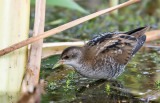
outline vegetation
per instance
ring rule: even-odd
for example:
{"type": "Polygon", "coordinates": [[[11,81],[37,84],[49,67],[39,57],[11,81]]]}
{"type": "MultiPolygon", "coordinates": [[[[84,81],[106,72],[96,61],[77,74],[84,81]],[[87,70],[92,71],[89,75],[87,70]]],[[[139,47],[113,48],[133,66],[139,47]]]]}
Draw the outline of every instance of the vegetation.
{"type": "MultiPolygon", "coordinates": [[[[46,2],[47,6],[50,6],[57,7],[55,6],[59,7],[63,7],[71,9],[77,10],[83,13],[88,13],[88,12],[75,2],[72,0],[60,0],[56,1],[52,0],[47,0],[46,2]]],[[[35,4],[35,0],[31,0],[31,4],[35,4]]]]}

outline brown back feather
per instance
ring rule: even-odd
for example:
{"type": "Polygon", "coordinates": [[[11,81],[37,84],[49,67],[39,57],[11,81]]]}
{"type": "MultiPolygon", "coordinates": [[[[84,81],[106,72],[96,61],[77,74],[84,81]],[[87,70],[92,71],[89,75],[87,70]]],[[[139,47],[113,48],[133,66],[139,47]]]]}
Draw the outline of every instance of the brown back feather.
{"type": "Polygon", "coordinates": [[[136,29],[129,32],[123,33],[118,33],[112,34],[107,36],[103,35],[101,37],[95,38],[88,42],[84,47],[86,49],[84,55],[87,59],[84,61],[88,62],[93,63],[93,60],[99,62],[99,61],[103,63],[102,58],[106,57],[106,55],[108,55],[112,57],[118,62],[123,65],[127,64],[128,62],[131,58],[141,47],[145,41],[144,35],[144,32],[149,28],[147,27],[141,27],[143,28],[136,29]],[[142,36],[143,34],[144,36],[142,36]]]}

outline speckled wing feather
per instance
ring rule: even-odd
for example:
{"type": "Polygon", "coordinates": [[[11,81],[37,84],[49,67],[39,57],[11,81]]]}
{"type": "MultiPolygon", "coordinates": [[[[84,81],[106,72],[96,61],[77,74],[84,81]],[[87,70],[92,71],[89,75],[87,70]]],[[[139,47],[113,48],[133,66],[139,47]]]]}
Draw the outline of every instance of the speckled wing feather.
{"type": "Polygon", "coordinates": [[[106,57],[106,55],[109,56],[113,57],[115,60],[121,64],[126,64],[130,59],[132,55],[134,49],[137,43],[137,41],[135,37],[130,35],[124,34],[112,34],[111,38],[105,38],[99,39],[99,41],[92,42],[92,43],[93,44],[89,43],[85,46],[88,46],[88,50],[93,50],[95,51],[90,51],[90,54],[95,56],[95,58],[97,58],[98,61],[98,58],[101,59],[101,57],[106,57]]]}
{"type": "MultiPolygon", "coordinates": [[[[142,31],[145,29],[143,28],[139,29],[138,28],[136,32],[136,30],[132,32],[120,33],[108,33],[102,34],[94,38],[90,41],[83,47],[85,47],[87,48],[90,54],[86,54],[86,56],[90,57],[90,55],[95,56],[91,59],[96,58],[98,62],[98,57],[100,61],[100,59],[106,57],[106,55],[111,57],[118,62],[123,65],[127,64],[128,62],[131,58],[141,47],[145,41],[145,37],[146,37],[142,31]],[[141,32],[139,32],[140,30],[141,32]]],[[[145,30],[146,32],[146,29],[145,30]]]]}

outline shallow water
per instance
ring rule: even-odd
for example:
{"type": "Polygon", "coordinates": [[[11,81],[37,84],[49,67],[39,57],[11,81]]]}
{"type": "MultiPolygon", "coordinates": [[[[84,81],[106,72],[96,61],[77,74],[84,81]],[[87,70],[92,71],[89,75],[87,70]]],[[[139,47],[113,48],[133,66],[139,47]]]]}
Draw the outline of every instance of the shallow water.
{"type": "Polygon", "coordinates": [[[46,88],[47,93],[43,96],[42,103],[50,102],[55,103],[53,102],[64,103],[68,102],[75,103],[124,103],[136,103],[134,102],[143,103],[158,103],[160,100],[160,88],[159,90],[160,84],[160,55],[159,57],[160,52],[160,48],[156,48],[152,46],[150,47],[145,47],[140,50],[132,59],[130,63],[127,66],[124,73],[121,75],[115,80],[110,81],[104,80],[94,80],[85,78],[76,73],[73,68],[69,68],[63,67],[57,70],[51,70],[52,66],[57,62],[55,61],[59,58],[58,54],[57,56],[53,56],[42,61],[41,74],[41,78],[45,79],[48,83],[49,84],[46,88]]]}

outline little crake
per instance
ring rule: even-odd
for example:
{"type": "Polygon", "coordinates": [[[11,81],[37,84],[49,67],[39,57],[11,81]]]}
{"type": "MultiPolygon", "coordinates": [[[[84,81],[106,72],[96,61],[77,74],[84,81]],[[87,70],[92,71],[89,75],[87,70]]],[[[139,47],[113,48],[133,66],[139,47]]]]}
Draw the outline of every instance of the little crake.
{"type": "Polygon", "coordinates": [[[131,59],[136,52],[142,47],[146,39],[146,35],[144,34],[148,29],[150,27],[143,27],[127,32],[113,32],[101,34],[95,37],[82,47],[69,47],[64,50],[61,55],[60,59],[58,63],[55,67],[56,67],[60,64],[64,64],[72,66],[76,69],[77,72],[83,76],[90,78],[99,79],[114,79],[122,73],[127,64],[131,59]]]}

